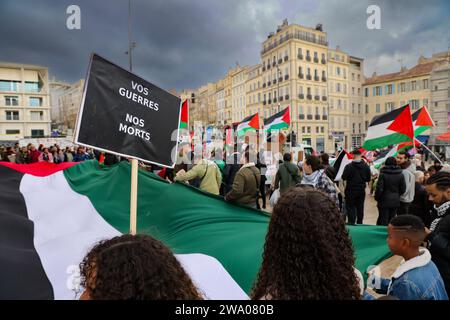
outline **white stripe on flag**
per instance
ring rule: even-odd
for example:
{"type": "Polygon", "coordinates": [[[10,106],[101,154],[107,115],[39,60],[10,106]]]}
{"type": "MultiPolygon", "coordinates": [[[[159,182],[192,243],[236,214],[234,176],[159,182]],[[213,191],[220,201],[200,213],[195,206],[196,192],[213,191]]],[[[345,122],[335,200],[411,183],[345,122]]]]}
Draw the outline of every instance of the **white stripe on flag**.
{"type": "MultiPolygon", "coordinates": [[[[77,267],[88,251],[99,241],[121,235],[121,233],[106,222],[93,206],[88,197],[84,196],[73,191],[65,178],[64,174],[60,171],[50,176],[44,177],[37,177],[27,174],[23,176],[20,186],[20,190],[24,197],[29,219],[34,222],[34,244],[47,276],[52,284],[55,300],[75,299],[75,293],[72,289],[72,282],[77,280],[77,267]]],[[[199,289],[209,299],[249,299],[245,293],[228,273],[217,259],[202,254],[185,254],[176,256],[199,289]]]]}

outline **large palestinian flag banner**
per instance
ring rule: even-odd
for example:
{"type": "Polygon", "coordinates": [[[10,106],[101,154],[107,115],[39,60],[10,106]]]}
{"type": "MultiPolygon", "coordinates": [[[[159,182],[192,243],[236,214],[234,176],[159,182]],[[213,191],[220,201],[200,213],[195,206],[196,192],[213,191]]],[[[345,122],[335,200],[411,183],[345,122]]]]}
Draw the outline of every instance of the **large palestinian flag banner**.
{"type": "MultiPolygon", "coordinates": [[[[43,163],[30,165],[0,164],[0,291],[0,299],[74,299],[77,280],[77,267],[84,256],[96,242],[129,232],[130,165],[126,162],[103,168],[94,160],[74,165],[70,164],[58,165],[43,163]]],[[[247,299],[261,263],[264,243],[270,215],[262,211],[225,202],[222,197],[209,194],[187,185],[179,183],[171,184],[150,173],[139,170],[137,233],[150,234],[170,247],[195,283],[208,299],[247,299]]],[[[368,266],[377,263],[391,255],[386,243],[386,228],[375,226],[348,226],[355,250],[356,266],[364,275],[368,266]]]]}
{"type": "Polygon", "coordinates": [[[380,149],[385,147],[403,142],[413,141],[414,137],[414,132],[411,114],[409,104],[402,107],[383,114],[373,118],[369,126],[363,147],[366,150],[371,150],[380,149]]]}

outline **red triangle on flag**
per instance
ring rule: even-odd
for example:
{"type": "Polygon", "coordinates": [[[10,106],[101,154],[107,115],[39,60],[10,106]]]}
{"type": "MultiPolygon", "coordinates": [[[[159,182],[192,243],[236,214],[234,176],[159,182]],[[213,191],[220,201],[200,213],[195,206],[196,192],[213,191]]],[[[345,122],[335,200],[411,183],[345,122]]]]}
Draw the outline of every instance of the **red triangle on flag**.
{"type": "Polygon", "coordinates": [[[394,120],[389,126],[387,129],[390,130],[403,134],[407,136],[412,140],[413,140],[414,136],[414,132],[411,114],[410,110],[409,105],[406,105],[403,110],[394,120]]]}
{"type": "Polygon", "coordinates": [[[259,130],[260,126],[259,128],[259,117],[257,112],[253,117],[249,123],[249,126],[258,130],[259,130]]]}
{"type": "Polygon", "coordinates": [[[181,122],[188,123],[188,100],[185,100],[182,105],[181,116],[181,122]]]}
{"type": "Polygon", "coordinates": [[[290,125],[290,107],[288,107],[285,112],[282,118],[282,121],[290,125]]]}
{"type": "Polygon", "coordinates": [[[416,126],[433,126],[434,124],[429,114],[426,109],[426,107],[422,107],[418,117],[416,121],[416,126]]]}

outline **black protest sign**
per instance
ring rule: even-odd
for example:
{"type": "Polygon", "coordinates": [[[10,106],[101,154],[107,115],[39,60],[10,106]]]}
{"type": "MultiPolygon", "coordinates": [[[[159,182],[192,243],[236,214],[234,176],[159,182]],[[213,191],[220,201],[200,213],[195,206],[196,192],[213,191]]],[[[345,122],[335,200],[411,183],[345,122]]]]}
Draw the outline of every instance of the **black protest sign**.
{"type": "Polygon", "coordinates": [[[168,167],[173,167],[172,152],[176,151],[177,139],[180,117],[180,99],[120,67],[95,54],[92,57],[84,90],[81,108],[78,116],[75,137],[76,143],[119,155],[130,157],[168,167]]]}

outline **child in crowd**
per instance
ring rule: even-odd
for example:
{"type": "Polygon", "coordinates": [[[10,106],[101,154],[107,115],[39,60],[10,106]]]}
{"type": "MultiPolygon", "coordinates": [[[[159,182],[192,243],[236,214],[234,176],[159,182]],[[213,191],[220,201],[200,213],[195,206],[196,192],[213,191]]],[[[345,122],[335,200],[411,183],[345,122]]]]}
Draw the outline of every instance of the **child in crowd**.
{"type": "MultiPolygon", "coordinates": [[[[369,273],[368,286],[375,288],[377,293],[381,293],[394,296],[401,300],[448,300],[448,298],[442,278],[436,266],[431,260],[430,252],[424,248],[419,248],[425,238],[425,227],[422,221],[419,217],[412,215],[401,215],[392,219],[388,227],[388,234],[387,243],[392,253],[403,257],[404,261],[395,271],[390,279],[385,279],[378,276],[373,273],[369,273]]],[[[365,295],[365,298],[371,298],[365,295]]]]}

